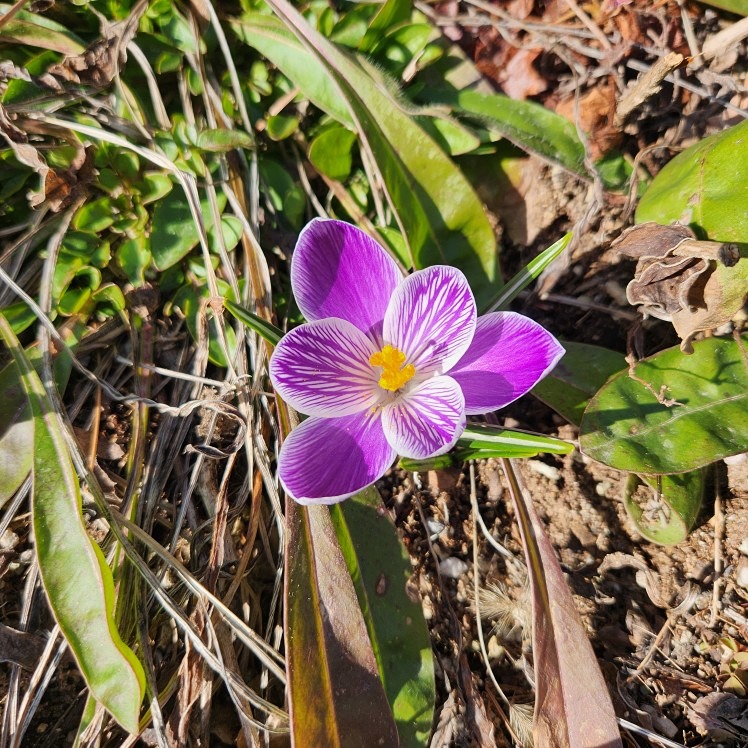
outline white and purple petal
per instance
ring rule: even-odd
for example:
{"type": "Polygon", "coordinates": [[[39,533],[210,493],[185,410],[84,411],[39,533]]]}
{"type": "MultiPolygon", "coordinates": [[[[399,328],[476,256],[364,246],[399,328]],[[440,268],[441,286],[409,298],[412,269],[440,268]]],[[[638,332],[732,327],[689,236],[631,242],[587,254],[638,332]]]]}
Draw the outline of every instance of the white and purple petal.
{"type": "Polygon", "coordinates": [[[278,470],[280,481],[291,497],[301,504],[332,504],[343,500],[367,487],[379,479],[395,460],[396,454],[384,436],[379,411],[371,411],[340,418],[309,418],[292,431],[283,444],[279,455],[278,470]]]}
{"type": "Polygon", "coordinates": [[[447,371],[458,361],[469,347],[476,326],[476,307],[473,295],[466,278],[460,270],[447,266],[433,266],[414,273],[408,277],[395,289],[384,319],[384,340],[405,353],[407,362],[414,364],[418,378],[447,371]]]}
{"type": "Polygon", "coordinates": [[[269,372],[274,387],[285,401],[294,408],[305,414],[323,417],[345,416],[371,408],[380,396],[377,376],[368,359],[376,350],[372,341],[349,321],[331,318],[304,324],[292,330],[282,338],[271,357],[269,372]]]}
{"type": "Polygon", "coordinates": [[[382,409],[382,424],[387,440],[398,454],[413,459],[421,459],[445,453],[455,444],[465,427],[464,397],[458,384],[449,376],[435,376],[382,409]]]}
{"type": "Polygon", "coordinates": [[[522,315],[512,312],[497,312],[484,315],[478,319],[476,331],[469,349],[449,373],[460,385],[465,397],[465,410],[468,415],[484,414],[503,407],[526,393],[552,369],[564,353],[564,349],[552,335],[536,322],[522,315]]]}
{"type": "Polygon", "coordinates": [[[334,317],[345,319],[380,343],[382,323],[391,295],[403,277],[395,262],[377,242],[355,226],[338,220],[315,218],[305,227],[299,236],[291,261],[291,285],[300,310],[308,321],[334,317]]]}

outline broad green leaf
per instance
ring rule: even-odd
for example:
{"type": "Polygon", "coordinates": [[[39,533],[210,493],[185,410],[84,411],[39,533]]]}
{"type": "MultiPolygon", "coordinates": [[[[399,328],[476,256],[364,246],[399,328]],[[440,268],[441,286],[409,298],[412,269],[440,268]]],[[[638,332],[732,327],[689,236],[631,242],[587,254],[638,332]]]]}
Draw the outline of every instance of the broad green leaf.
{"type": "Polygon", "coordinates": [[[51,609],[74,655],[86,683],[93,694],[125,730],[134,733],[138,731],[138,716],[144,693],[144,672],[135,655],[121,640],[113,620],[114,590],[112,574],[99,547],[87,535],[82,516],[80,488],[58,419],[39,378],[4,318],[0,314],[0,334],[20,371],[34,427],[32,521],[38,562],[42,581],[51,609]]]}
{"type": "Polygon", "coordinates": [[[702,503],[705,484],[705,469],[672,475],[638,477],[633,474],[629,475],[624,491],[624,506],[640,532],[649,541],[666,545],[674,545],[684,540],[696,522],[702,503]]]}
{"type": "Polygon", "coordinates": [[[375,488],[369,488],[354,497],[331,508],[332,519],[341,548],[352,577],[387,696],[397,725],[401,748],[419,748],[426,745],[431,728],[435,698],[434,666],[428,630],[420,603],[410,598],[406,590],[412,571],[409,557],[398,538],[395,527],[382,505],[380,496],[375,488]]]}
{"type": "Polygon", "coordinates": [[[145,284],[145,272],[152,262],[149,237],[140,235],[125,241],[120,245],[115,254],[116,262],[130,283],[135,287],[139,287],[145,284]]]}
{"type": "Polygon", "coordinates": [[[450,105],[456,114],[462,113],[478,120],[523,150],[535,154],[576,174],[588,176],[584,165],[585,151],[573,124],[565,118],[534,102],[518,100],[499,94],[486,94],[471,90],[452,91],[436,90],[431,93],[431,99],[450,105]]]}
{"type": "Polygon", "coordinates": [[[352,166],[352,155],[351,151],[356,140],[356,135],[350,130],[339,125],[327,129],[313,139],[309,147],[308,157],[316,169],[331,179],[340,181],[345,179],[349,176],[352,166]]]}
{"type": "Polygon", "coordinates": [[[710,338],[693,344],[694,353],[688,356],[678,348],[670,348],[636,364],[632,378],[626,370],[613,377],[591,400],[581,421],[580,440],[582,451],[594,459],[621,470],[643,474],[664,474],[690,471],[730,455],[748,451],[748,368],[745,355],[748,336],[744,336],[740,347],[734,339],[710,338]]]}
{"type": "MultiPolygon", "coordinates": [[[[174,265],[186,256],[199,242],[198,230],[194,222],[190,208],[183,190],[178,188],[172,190],[154,206],[150,244],[154,267],[159,270],[164,270],[174,265]]],[[[208,200],[201,200],[201,210],[207,231],[213,224],[213,214],[208,200]]],[[[218,193],[219,211],[225,206],[225,197],[218,193]]]]}
{"type": "MultiPolygon", "coordinates": [[[[338,118],[341,99],[350,113],[339,120],[353,126],[381,176],[391,206],[403,231],[410,254],[410,262],[416,269],[440,262],[460,267],[468,278],[479,302],[484,301],[498,285],[496,247],[494,234],[480,201],[462,173],[415,121],[383,73],[337,48],[308,25],[297,11],[285,0],[271,0],[268,4],[299,38],[291,66],[288,59],[289,41],[287,35],[270,29],[266,19],[249,34],[250,43],[277,65],[311,100],[324,108],[331,96],[338,103],[327,113],[338,118]],[[319,77],[329,80],[324,101],[314,99],[320,92],[319,77]],[[310,69],[317,69],[317,78],[312,91],[305,89],[310,69]]],[[[247,16],[242,23],[247,31],[247,16]]]]}
{"type": "Polygon", "coordinates": [[[621,748],[622,744],[615,714],[608,690],[554,549],[536,512],[531,498],[509,460],[503,460],[502,464],[514,505],[526,559],[531,591],[533,656],[536,691],[532,736],[534,748],[567,748],[589,746],[621,748]]]}
{"type": "Polygon", "coordinates": [[[224,306],[233,316],[247,327],[257,333],[269,343],[274,346],[278,343],[283,336],[283,332],[278,328],[263,318],[229,299],[225,297],[224,302],[224,306]]]}
{"type": "Polygon", "coordinates": [[[373,748],[398,745],[397,729],[384,691],[362,613],[350,575],[336,538],[328,507],[319,505],[302,507],[289,498],[286,502],[287,541],[290,552],[286,553],[286,648],[292,744],[300,748],[307,746],[373,748]]]}
{"type": "Polygon", "coordinates": [[[714,241],[748,243],[748,181],[744,178],[748,167],[748,119],[722,132],[709,136],[672,159],[657,175],[642,198],[636,212],[636,223],[652,221],[662,224],[677,222],[690,225],[705,238],[714,241]]]}
{"type": "Polygon", "coordinates": [[[169,193],[173,188],[173,183],[166,174],[159,172],[146,172],[141,180],[136,186],[139,192],[139,198],[142,205],[144,205],[159,200],[169,193]]]}
{"type": "MultiPolygon", "coordinates": [[[[71,56],[78,55],[84,51],[85,46],[77,36],[63,26],[40,15],[22,9],[10,20],[0,26],[0,41],[12,42],[62,53],[71,56]]],[[[6,4],[0,4],[0,15],[5,15],[13,6],[6,4]]]]}
{"type": "Polygon", "coordinates": [[[570,422],[579,425],[588,402],[610,377],[626,368],[625,358],[622,354],[598,346],[568,341],[563,341],[566,352],[555,368],[533,388],[532,393],[570,422]]]}
{"type": "Polygon", "coordinates": [[[95,233],[102,231],[112,225],[117,217],[113,208],[113,200],[109,197],[102,197],[95,200],[84,203],[74,216],[72,224],[75,229],[95,233]]]}

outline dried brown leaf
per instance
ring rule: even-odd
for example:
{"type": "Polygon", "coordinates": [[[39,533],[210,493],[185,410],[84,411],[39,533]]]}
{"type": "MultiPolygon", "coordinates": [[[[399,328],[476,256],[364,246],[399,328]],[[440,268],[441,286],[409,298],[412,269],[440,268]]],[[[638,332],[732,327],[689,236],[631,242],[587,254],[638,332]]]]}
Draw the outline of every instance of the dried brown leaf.
{"type": "Polygon", "coordinates": [[[697,332],[715,328],[729,321],[742,306],[748,292],[748,260],[740,260],[736,245],[713,242],[698,241],[689,227],[677,224],[665,226],[649,222],[629,228],[612,246],[618,253],[638,260],[634,278],[629,284],[626,291],[628,301],[633,305],[640,305],[644,313],[671,322],[682,341],[682,350],[690,350],[690,338],[697,332]]]}
{"type": "Polygon", "coordinates": [[[148,6],[147,0],[140,0],[125,20],[111,23],[102,17],[101,22],[101,37],[90,45],[81,55],[66,56],[61,62],[49,67],[48,74],[67,82],[101,88],[107,86],[117,76],[127,57],[126,50],[127,46],[137,33],[140,18],[148,6]]]}

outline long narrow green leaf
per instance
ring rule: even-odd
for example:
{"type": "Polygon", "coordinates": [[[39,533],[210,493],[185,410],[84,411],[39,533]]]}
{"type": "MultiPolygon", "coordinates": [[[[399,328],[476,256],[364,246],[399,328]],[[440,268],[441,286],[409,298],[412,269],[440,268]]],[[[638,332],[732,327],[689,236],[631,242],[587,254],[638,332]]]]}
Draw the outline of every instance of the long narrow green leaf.
{"type": "Polygon", "coordinates": [[[431,729],[435,698],[434,666],[428,630],[421,606],[409,597],[406,589],[412,570],[409,558],[398,538],[395,527],[387,513],[382,511],[381,498],[375,488],[369,488],[348,500],[331,508],[331,515],[342,550],[350,571],[386,692],[398,728],[401,748],[420,748],[426,744],[431,729]]]}
{"type": "Polygon", "coordinates": [[[134,653],[122,641],[113,621],[114,591],[112,575],[99,548],[87,535],[82,518],[80,488],[58,420],[42,384],[6,320],[0,314],[0,334],[20,371],[34,426],[33,484],[32,514],[35,543],[41,577],[50,605],[90,690],[125,730],[137,733],[139,708],[144,695],[144,672],[134,653]]]}
{"type": "Polygon", "coordinates": [[[264,339],[273,346],[277,345],[283,336],[283,332],[274,325],[258,315],[225,297],[224,302],[225,308],[238,320],[247,327],[257,333],[264,339]]]}
{"type": "Polygon", "coordinates": [[[346,124],[353,125],[375,168],[379,171],[390,204],[402,229],[413,266],[419,268],[440,262],[460,267],[468,278],[480,305],[493,296],[499,283],[494,233],[478,197],[463,174],[406,110],[384,74],[349,56],[309,26],[295,8],[285,0],[269,0],[269,5],[301,42],[293,50],[287,33],[246,15],[241,22],[246,40],[273,62],[313,101],[324,107],[335,101],[334,107],[325,111],[346,124]],[[340,102],[347,106],[349,114],[340,116],[340,102]]]}
{"type": "Polygon", "coordinates": [[[589,176],[584,164],[585,150],[573,123],[563,117],[535,102],[516,100],[501,94],[487,94],[472,90],[450,91],[434,89],[432,99],[452,106],[455,113],[461,113],[477,118],[521,149],[535,154],[552,163],[558,164],[574,174],[589,176]]]}
{"type": "Polygon", "coordinates": [[[399,462],[401,468],[416,472],[444,469],[473,459],[510,458],[516,459],[533,457],[541,453],[560,454],[567,454],[573,451],[574,447],[572,443],[554,438],[497,428],[485,425],[474,425],[466,429],[453,450],[446,454],[423,460],[415,460],[402,457],[399,462]]]}

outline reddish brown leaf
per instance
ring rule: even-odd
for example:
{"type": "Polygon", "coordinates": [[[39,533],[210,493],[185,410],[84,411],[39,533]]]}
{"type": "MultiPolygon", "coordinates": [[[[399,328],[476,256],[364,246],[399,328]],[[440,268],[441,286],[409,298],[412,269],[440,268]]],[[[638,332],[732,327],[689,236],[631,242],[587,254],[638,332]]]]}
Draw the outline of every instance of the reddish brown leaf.
{"type": "Polygon", "coordinates": [[[293,745],[302,748],[309,746],[373,748],[382,746],[395,747],[399,744],[396,726],[388,704],[357,597],[326,506],[301,507],[287,498],[286,608],[285,617],[289,702],[293,745]]]}
{"type": "Polygon", "coordinates": [[[531,499],[520,483],[520,479],[511,460],[501,460],[516,511],[528,566],[532,596],[533,622],[533,652],[536,696],[533,729],[534,748],[623,748],[616,719],[607,687],[552,546],[533,507],[531,499]]]}

